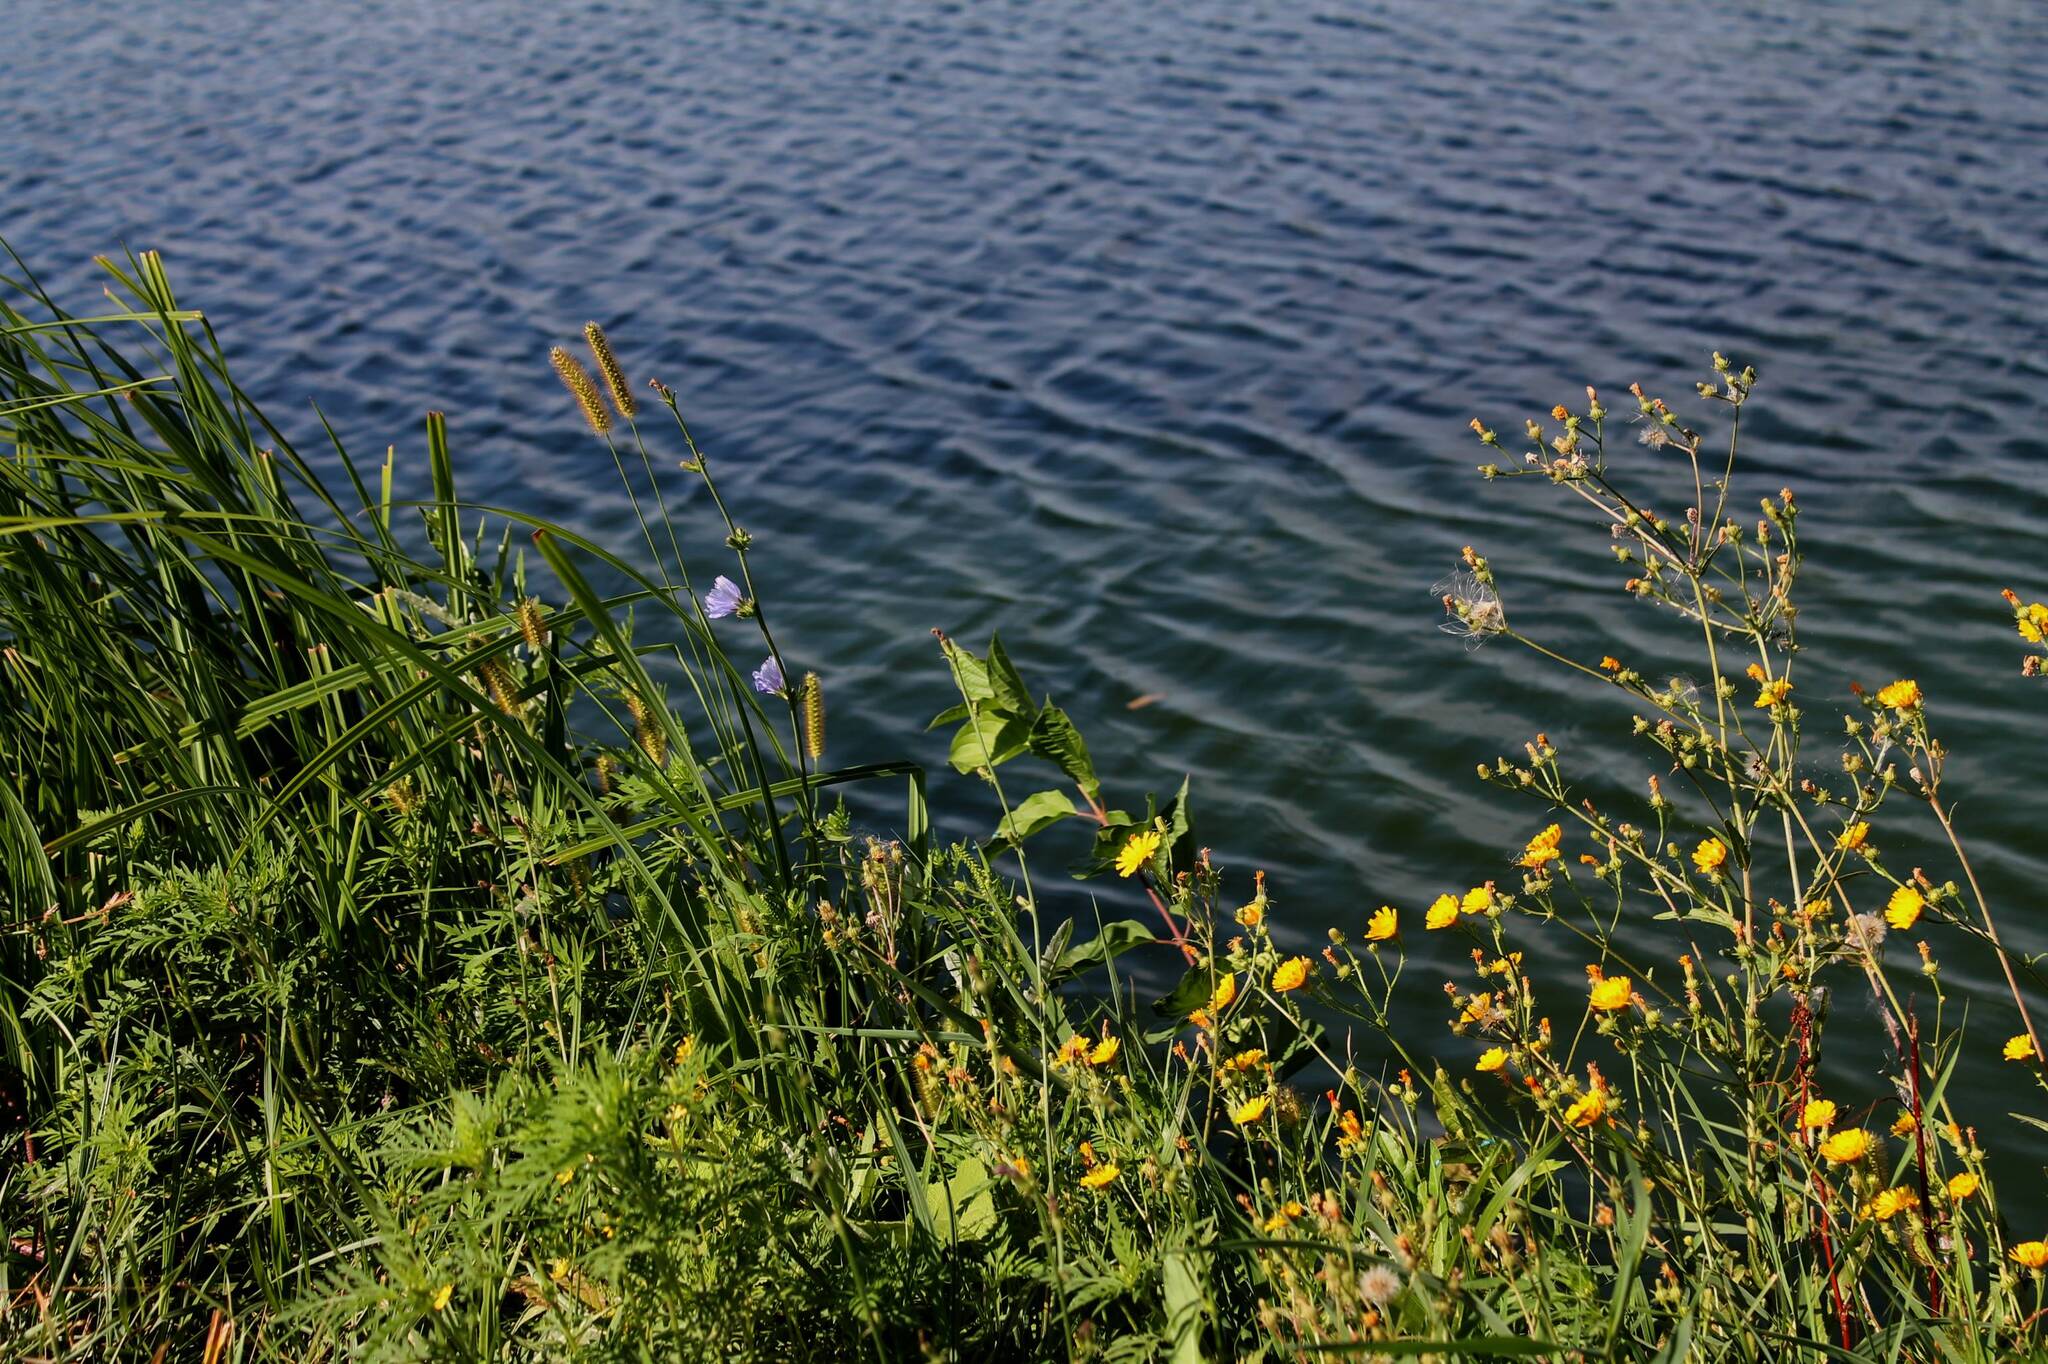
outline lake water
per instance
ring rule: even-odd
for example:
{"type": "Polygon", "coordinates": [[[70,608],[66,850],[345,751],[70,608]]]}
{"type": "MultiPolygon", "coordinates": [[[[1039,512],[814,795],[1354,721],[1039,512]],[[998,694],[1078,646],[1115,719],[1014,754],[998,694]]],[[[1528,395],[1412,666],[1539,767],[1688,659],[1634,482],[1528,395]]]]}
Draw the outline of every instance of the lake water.
{"type": "MultiPolygon", "coordinates": [[[[545,366],[545,349],[600,318],[635,373],[671,383],[751,529],[786,647],[828,679],[835,761],[945,756],[921,723],[950,699],[928,628],[975,640],[999,626],[1029,677],[1075,713],[1124,802],[1192,775],[1201,830],[1226,865],[1270,871],[1282,934],[1308,947],[1388,900],[1417,915],[1434,893],[1496,875],[1545,814],[1477,786],[1472,765],[1547,729],[1596,795],[1641,791],[1650,757],[1625,745],[1627,712],[1502,646],[1471,653],[1439,631],[1431,589],[1467,542],[1494,556],[1520,624],[1581,654],[1659,663],[1684,636],[1623,596],[1604,539],[1536,485],[1481,485],[1466,419],[1481,412],[1504,433],[1593,381],[1618,401],[1632,379],[1680,400],[1715,347],[1761,369],[1741,501],[1795,486],[1810,554],[1799,678],[1821,771],[1848,682],[1917,676],[1956,752],[1950,781],[2011,938],[2048,949],[2038,772],[2048,694],[2024,681],[1998,587],[2046,597],[2048,224],[2048,26],[2037,3],[1221,4],[371,4],[13,3],[0,156],[0,229],[78,312],[95,311],[94,252],[160,247],[186,304],[209,311],[246,385],[313,450],[315,398],[361,456],[397,441],[420,486],[422,411],[447,409],[463,488],[633,543],[624,497],[545,366]]],[[[2013,1022],[1989,963],[1936,929],[1949,985],[1974,998],[1971,1105],[2016,1175],[2044,1150],[2000,1118],[1998,1044],[2013,1022]]],[[[1408,1033],[1431,1038],[1457,948],[1425,941],[1408,1033]]],[[[1531,964],[1576,999],[1583,959],[1562,935],[1527,935],[1531,964]]],[[[1831,1082],[1859,1101],[1885,1094],[1878,1054],[1832,1053],[1831,1082]]],[[[1885,837],[1894,864],[1951,873],[1919,830],[1885,837]]],[[[942,806],[980,798],[958,777],[937,785],[942,806]]],[[[1629,446],[1656,489],[1673,470],[1629,446]]]]}

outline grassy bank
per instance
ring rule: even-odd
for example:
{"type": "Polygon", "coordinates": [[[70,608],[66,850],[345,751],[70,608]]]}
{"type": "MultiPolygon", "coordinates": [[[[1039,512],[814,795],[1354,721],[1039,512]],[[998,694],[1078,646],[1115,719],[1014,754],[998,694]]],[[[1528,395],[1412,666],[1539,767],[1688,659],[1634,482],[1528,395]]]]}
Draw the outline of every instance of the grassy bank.
{"type": "MultiPolygon", "coordinates": [[[[1469,549],[1443,589],[1446,628],[1576,675],[1655,775],[1626,808],[1593,803],[1544,735],[1479,771],[1500,789],[1502,858],[1428,904],[1287,910],[1284,888],[1209,860],[1190,794],[1134,790],[1003,652],[938,639],[932,666],[959,694],[933,799],[990,783],[1007,815],[973,844],[937,842],[915,764],[832,765],[830,662],[785,652],[748,570],[752,549],[666,386],[635,386],[598,332],[552,358],[640,511],[643,539],[607,547],[518,511],[465,504],[439,416],[419,444],[431,497],[402,502],[400,455],[362,466],[339,443],[303,458],[233,383],[201,315],[179,309],[154,255],[106,265],[118,305],[71,319],[14,272],[0,306],[0,863],[8,915],[0,945],[0,1358],[1085,1358],[2010,1359],[2038,1351],[2046,1245],[2002,1218],[1979,1131],[2013,1106],[1949,1091],[1962,1048],[2004,1048],[2018,1095],[2041,1080],[2031,969],[2007,956],[1953,817],[1935,698],[1887,677],[1844,717],[1799,692],[1797,499],[1740,491],[1735,437],[1756,376],[1718,358],[1685,417],[1646,394],[1560,407],[1511,442],[1475,420],[1488,475],[1585,506],[1596,553],[1693,662],[1695,685],[1529,639],[1486,558],[1469,549]],[[1818,1074],[1831,991],[1870,1001],[1897,1104],[1837,1104],[1818,1074]],[[1950,944],[2001,962],[2015,1030],[1965,1037],[1937,968],[1950,944]],[[1432,936],[1470,949],[1435,1019],[1391,1009],[1409,943],[1432,936]],[[1582,952],[1586,989],[1546,993],[1520,968],[1524,942],[1582,952]],[[1949,849],[1946,868],[1892,867],[1886,831],[1911,824],[1949,849]],[[1127,953],[1185,971],[1163,999],[1132,990],[1127,953]],[[1034,855],[1051,828],[1093,835],[1078,870],[1034,855]],[[1105,920],[1069,870],[1141,908],[1105,920]]],[[[2048,610],[2012,601],[2023,643],[2039,644],[2048,610]]]]}

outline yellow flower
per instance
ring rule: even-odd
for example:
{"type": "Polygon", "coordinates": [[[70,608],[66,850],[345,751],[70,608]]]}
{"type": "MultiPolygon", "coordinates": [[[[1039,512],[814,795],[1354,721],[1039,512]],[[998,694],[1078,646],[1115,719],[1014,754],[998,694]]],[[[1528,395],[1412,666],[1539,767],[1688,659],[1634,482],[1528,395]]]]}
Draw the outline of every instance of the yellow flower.
{"type": "Polygon", "coordinates": [[[1962,1172],[1950,1178],[1946,1186],[1949,1197],[1953,1200],[1960,1201],[1969,1197],[1978,1190],[1980,1182],[1979,1176],[1971,1172],[1962,1172]]]}
{"type": "Polygon", "coordinates": [[[1819,1149],[1821,1155],[1828,1163],[1836,1165],[1852,1164],[1862,1160],[1869,1152],[1872,1142],[1871,1134],[1863,1128],[1849,1128],[1832,1134],[1821,1145],[1819,1149]]]}
{"type": "Polygon", "coordinates": [[[1476,1023],[1483,1022],[1491,1012],[1493,996],[1489,991],[1471,995],[1462,1013],[1460,1021],[1464,1023],[1476,1023]]]}
{"type": "Polygon", "coordinates": [[[2033,643],[2042,643],[2048,636],[2048,605],[2037,602],[2028,605],[2017,613],[2017,628],[2022,637],[2033,643]]]}
{"type": "Polygon", "coordinates": [[[1475,1069],[1482,1072],[1491,1073],[1501,1071],[1506,1063],[1507,1057],[1503,1048],[1496,1046],[1485,1050],[1475,1063],[1475,1069]]]}
{"type": "Polygon", "coordinates": [[[1901,1137],[1911,1135],[1918,1127],[1918,1121],[1911,1112],[1902,1112],[1890,1127],[1892,1135],[1901,1137]]]}
{"type": "Polygon", "coordinates": [[[1916,889],[1910,886],[1901,886],[1892,893],[1884,913],[1884,918],[1892,928],[1900,930],[1910,929],[1919,917],[1925,902],[1924,896],[1916,889]]]}
{"type": "Polygon", "coordinates": [[[2038,1271],[2048,1264],[2048,1243],[2040,1240],[2032,1240],[2017,1244],[2010,1249],[2009,1254],[2014,1261],[2027,1269],[2038,1271]]]}
{"type": "Polygon", "coordinates": [[[2008,1039],[2003,1048],[2003,1058],[2009,1061],[2023,1061],[2035,1058],[2035,1050],[2031,1038],[2026,1035],[2016,1035],[2008,1039]]]}
{"type": "Polygon", "coordinates": [[[1550,862],[1561,860],[1560,844],[1562,836],[1561,826],[1553,823],[1530,839],[1519,862],[1522,867],[1540,870],[1550,862]]]}
{"type": "Polygon", "coordinates": [[[1699,842],[1692,855],[1692,861],[1699,872],[1704,875],[1718,875],[1727,860],[1729,849],[1723,841],[1715,837],[1709,837],[1699,842]]]}
{"type": "Polygon", "coordinates": [[[1092,1190],[1101,1190],[1116,1180],[1120,1172],[1119,1166],[1112,1162],[1107,1162],[1096,1166],[1080,1177],[1079,1182],[1082,1187],[1092,1190]]]}
{"type": "Polygon", "coordinates": [[[555,1179],[558,1184],[565,1185],[575,1177],[576,1167],[572,1165],[556,1173],[555,1179]]]}
{"type": "Polygon", "coordinates": [[[1251,1048],[1242,1051],[1224,1061],[1221,1066],[1226,1070],[1248,1071],[1262,1063],[1266,1053],[1261,1049],[1251,1048]]]}
{"type": "Polygon", "coordinates": [[[1870,827],[1867,822],[1860,821],[1848,825],[1837,837],[1835,845],[1838,850],[1857,851],[1865,847],[1870,827]]]}
{"type": "Polygon", "coordinates": [[[1059,1064],[1077,1064],[1086,1062],[1092,1046],[1084,1035],[1076,1034],[1071,1036],[1061,1045],[1056,1054],[1055,1061],[1059,1064]]]}
{"type": "Polygon", "coordinates": [[[1879,690],[1877,698],[1880,704],[1902,713],[1919,708],[1923,699],[1922,693],[1915,680],[1902,679],[1893,682],[1879,690]]]}
{"type": "Polygon", "coordinates": [[[1607,1103],[1604,1089],[1595,1086],[1569,1106],[1564,1115],[1564,1121],[1572,1127],[1589,1128],[1606,1113],[1607,1103]]]}
{"type": "Polygon", "coordinates": [[[1449,927],[1456,923],[1459,915],[1459,906],[1456,898],[1448,894],[1439,896],[1426,911],[1425,926],[1427,930],[1437,930],[1449,927]]]}
{"type": "Polygon", "coordinates": [[[1370,918],[1365,938],[1370,942],[1386,941],[1395,937],[1397,933],[1397,913],[1392,906],[1382,905],[1370,918]]]}
{"type": "Polygon", "coordinates": [[[1219,1014],[1234,1001],[1238,993],[1238,988],[1234,973],[1225,973],[1218,981],[1213,991],[1208,1007],[1211,1014],[1219,1014]]]}
{"type": "Polygon", "coordinates": [[[1230,1116],[1233,1122],[1241,1126],[1252,1124],[1263,1118],[1267,1112],[1270,1105],[1270,1098],[1266,1095],[1259,1095],[1239,1105],[1231,1110],[1230,1116]]]}
{"type": "Polygon", "coordinates": [[[437,1290],[432,1301],[432,1309],[437,1312],[446,1310],[452,1300],[454,1286],[450,1283],[442,1286],[437,1290]]]}
{"type": "Polygon", "coordinates": [[[1365,1144],[1362,1121],[1357,1112],[1347,1109],[1340,1112],[1338,1120],[1339,1134],[1336,1143],[1341,1154],[1350,1154],[1362,1148],[1365,1144]]]}
{"type": "Polygon", "coordinates": [[[1602,657],[1599,665],[1602,670],[1612,672],[1619,672],[1623,666],[1619,660],[1610,655],[1602,657]]]}
{"type": "Polygon", "coordinates": [[[1462,900],[1460,908],[1463,913],[1481,913],[1491,908],[1494,902],[1494,894],[1490,886],[1474,887],[1467,891],[1462,900]]]}
{"type": "Polygon", "coordinates": [[[1298,956],[1284,961],[1274,970],[1270,983],[1275,992],[1287,992],[1300,988],[1307,980],[1312,965],[1308,957],[1298,956]]]}
{"type": "Polygon", "coordinates": [[[1763,684],[1755,703],[1757,708],[1770,709],[1784,703],[1793,689],[1793,685],[1788,679],[1780,678],[1763,684]]]}
{"type": "Polygon", "coordinates": [[[1088,1052],[1087,1059],[1089,1064],[1095,1066],[1105,1065],[1114,1060],[1120,1048],[1120,1040],[1112,1036],[1105,1037],[1088,1052]]]}
{"type": "Polygon", "coordinates": [[[1834,1101],[1826,1099],[1816,1099],[1805,1103],[1800,1116],[1800,1126],[1809,1129],[1825,1129],[1832,1126],[1837,1117],[1838,1109],[1834,1101]]]}
{"type": "Polygon", "coordinates": [[[1262,924],[1265,913],[1265,901],[1255,900],[1239,908],[1235,913],[1236,923],[1248,928],[1257,928],[1262,924]]]}
{"type": "Polygon", "coordinates": [[[1624,976],[1613,976],[1604,978],[1594,983],[1590,992],[1590,1007],[1597,1011],[1610,1012],[1628,1008],[1633,991],[1631,978],[1624,976]]]}
{"type": "Polygon", "coordinates": [[[1882,1191],[1873,1198],[1867,1208],[1868,1215],[1878,1220],[1883,1221],[1918,1205],[1917,1195],[1911,1190],[1903,1188],[1889,1188],[1882,1191]]]}
{"type": "Polygon", "coordinates": [[[1115,868],[1120,877],[1129,878],[1148,864],[1159,847],[1160,837],[1157,831],[1148,829],[1132,836],[1125,844],[1115,859],[1115,868]]]}

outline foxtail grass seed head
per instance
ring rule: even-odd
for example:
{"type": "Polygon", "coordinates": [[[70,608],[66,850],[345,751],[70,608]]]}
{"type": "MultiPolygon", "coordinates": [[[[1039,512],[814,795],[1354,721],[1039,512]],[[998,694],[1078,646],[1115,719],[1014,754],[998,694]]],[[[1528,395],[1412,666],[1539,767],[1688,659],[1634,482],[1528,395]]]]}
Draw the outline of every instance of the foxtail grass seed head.
{"type": "Polygon", "coordinates": [[[623,372],[605,334],[599,324],[593,321],[586,324],[584,331],[586,339],[614,406],[620,417],[631,420],[636,414],[636,405],[623,372]]]}
{"type": "Polygon", "coordinates": [[[488,693],[496,705],[508,715],[517,715],[521,708],[517,685],[510,670],[501,658],[490,658],[479,664],[478,671],[488,693]]]}
{"type": "Polygon", "coordinates": [[[608,433],[612,424],[612,417],[604,405],[589,373],[564,347],[556,346],[550,352],[551,362],[581,409],[587,421],[595,433],[601,435],[608,433]]]}
{"type": "Polygon", "coordinates": [[[637,693],[628,693],[624,701],[635,722],[635,741],[656,767],[665,767],[668,741],[666,732],[660,723],[655,709],[637,693]]]}
{"type": "Polygon", "coordinates": [[[537,600],[529,597],[521,600],[516,609],[516,617],[520,631],[528,648],[536,655],[543,653],[547,647],[549,636],[543,609],[537,600]]]}
{"type": "Polygon", "coordinates": [[[803,741],[807,757],[814,761],[822,758],[825,750],[825,709],[822,694],[822,685],[816,673],[810,672],[805,674],[800,686],[800,697],[803,741]]]}

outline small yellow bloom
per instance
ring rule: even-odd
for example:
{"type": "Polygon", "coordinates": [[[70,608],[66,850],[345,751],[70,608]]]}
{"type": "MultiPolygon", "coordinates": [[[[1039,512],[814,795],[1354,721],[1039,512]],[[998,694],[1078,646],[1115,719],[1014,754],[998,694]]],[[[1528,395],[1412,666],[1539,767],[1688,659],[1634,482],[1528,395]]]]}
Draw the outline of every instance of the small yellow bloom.
{"type": "Polygon", "coordinates": [[[1482,886],[1468,890],[1461,901],[1460,908],[1463,913],[1481,913],[1491,908],[1494,902],[1494,893],[1490,887],[1482,886]]]}
{"type": "Polygon", "coordinates": [[[1946,1186],[1949,1197],[1953,1200],[1960,1201],[1973,1195],[1979,1189],[1980,1181],[1978,1174],[1970,1172],[1962,1172],[1950,1178],[1946,1186]]]}
{"type": "Polygon", "coordinates": [[[1700,874],[1712,876],[1719,874],[1728,857],[1729,851],[1728,846],[1716,836],[1699,841],[1692,855],[1692,861],[1700,874]]]}
{"type": "Polygon", "coordinates": [[[1767,710],[1785,703],[1794,686],[1788,679],[1780,678],[1763,683],[1755,703],[1756,707],[1767,710]]]}
{"type": "Polygon", "coordinates": [[[1481,992],[1470,996],[1461,1015],[1461,1023],[1482,1023],[1491,1013],[1493,995],[1489,992],[1481,992]]]}
{"type": "Polygon", "coordinates": [[[1568,409],[1561,404],[1554,406],[1551,412],[1553,419],[1561,422],[1566,420],[1569,415],[1568,409]]]}
{"type": "Polygon", "coordinates": [[[1910,1135],[1918,1128],[1917,1120],[1911,1112],[1902,1112],[1890,1127],[1892,1135],[1902,1137],[1910,1135]]]}
{"type": "Polygon", "coordinates": [[[1120,877],[1128,878],[1146,866],[1152,859],[1160,844],[1160,836],[1157,831],[1148,829],[1132,836],[1125,844],[1115,860],[1115,868],[1120,877]]]}
{"type": "Polygon", "coordinates": [[[2009,1252],[2010,1257],[2017,1263],[2030,1270],[2038,1271],[2048,1264],[2048,1243],[2040,1240],[2031,1240],[2014,1245],[2009,1252]]]}
{"type": "Polygon", "coordinates": [[[1809,1129],[1823,1130],[1832,1126],[1836,1120],[1838,1112],[1836,1102],[1826,1099],[1816,1099],[1805,1103],[1800,1116],[1800,1126],[1809,1129]]]}
{"type": "Polygon", "coordinates": [[[1106,1162],[1096,1166],[1080,1177],[1079,1182],[1082,1187],[1092,1190],[1101,1190],[1116,1180],[1121,1172],[1119,1168],[1114,1162],[1106,1162]]]}
{"type": "Polygon", "coordinates": [[[1610,655],[1602,658],[1599,665],[1602,670],[1610,672],[1619,672],[1623,666],[1619,660],[1610,655]]]}
{"type": "Polygon", "coordinates": [[[1868,1215],[1877,1220],[1884,1221],[1918,1205],[1917,1195],[1911,1190],[1903,1188],[1889,1188],[1878,1193],[1871,1201],[1867,1208],[1868,1215]]]}
{"type": "Polygon", "coordinates": [[[1858,821],[1847,826],[1836,838],[1835,845],[1838,850],[1859,851],[1865,848],[1870,828],[1868,822],[1858,821]]]}
{"type": "Polygon", "coordinates": [[[1427,910],[1425,918],[1425,928],[1432,931],[1449,927],[1455,924],[1459,916],[1459,904],[1456,898],[1448,894],[1439,896],[1427,910]]]}
{"type": "Polygon", "coordinates": [[[1370,918],[1365,938],[1370,942],[1386,941],[1395,937],[1398,930],[1397,912],[1392,906],[1382,905],[1370,918]]]}
{"type": "Polygon", "coordinates": [[[2003,1045],[2003,1059],[2010,1061],[2023,1061],[2035,1058],[2035,1049],[2031,1038],[2026,1035],[2014,1035],[2003,1045]]]}
{"type": "Polygon", "coordinates": [[[1284,993],[1300,988],[1307,980],[1311,967],[1310,959],[1302,955],[1285,960],[1274,970],[1270,984],[1273,991],[1284,993]]]}
{"type": "Polygon", "coordinates": [[[437,1312],[446,1310],[452,1300],[454,1286],[450,1283],[442,1286],[437,1290],[432,1301],[432,1309],[437,1312]]]}
{"type": "Polygon", "coordinates": [[[1356,1111],[1345,1109],[1339,1115],[1337,1144],[1340,1154],[1351,1154],[1363,1148],[1365,1141],[1363,1123],[1356,1111]]]}
{"type": "Polygon", "coordinates": [[[1089,1051],[1087,1058],[1089,1064],[1095,1066],[1106,1065],[1115,1059],[1120,1048],[1120,1041],[1115,1037],[1109,1036],[1104,1038],[1089,1051]]]}
{"type": "Polygon", "coordinates": [[[1222,1062],[1223,1069],[1243,1072],[1248,1071],[1264,1062],[1265,1053],[1262,1049],[1248,1048],[1222,1062]]]}
{"type": "Polygon", "coordinates": [[[1926,900],[1921,892],[1910,886],[1901,886],[1892,893],[1884,913],[1884,919],[1894,930],[1908,930],[1919,919],[1926,900]]]}
{"type": "Polygon", "coordinates": [[[1879,691],[1877,698],[1880,705],[1894,709],[1902,714],[1921,707],[1923,695],[1915,680],[1901,679],[1888,684],[1879,691]]]}
{"type": "Polygon", "coordinates": [[[1606,1113],[1607,1103],[1604,1089],[1595,1086],[1568,1107],[1564,1115],[1564,1121],[1571,1126],[1581,1128],[1590,1128],[1606,1113]]]}
{"type": "Polygon", "coordinates": [[[1059,1064],[1079,1064],[1087,1061],[1092,1046],[1085,1036],[1078,1033],[1067,1038],[1057,1051],[1055,1061],[1059,1064]]]}
{"type": "Polygon", "coordinates": [[[1868,1153],[1872,1144],[1871,1134],[1863,1128],[1849,1128],[1834,1133],[1823,1142],[1819,1149],[1821,1155],[1829,1164],[1840,1165],[1851,1164],[1862,1160],[1868,1153]]]}
{"type": "Polygon", "coordinates": [[[1255,900],[1239,908],[1235,915],[1236,922],[1246,928],[1257,928],[1262,924],[1265,916],[1265,901],[1255,900]]]}
{"type": "Polygon", "coordinates": [[[1225,973],[1218,981],[1213,991],[1208,1007],[1211,1014],[1219,1014],[1237,999],[1238,988],[1234,973],[1225,973]]]}
{"type": "Polygon", "coordinates": [[[1270,1105],[1270,1098],[1266,1095],[1259,1095],[1235,1107],[1230,1114],[1232,1121],[1238,1125],[1245,1126],[1261,1120],[1266,1114],[1270,1105]]]}
{"type": "Polygon", "coordinates": [[[2048,606],[2035,601],[2018,612],[2016,623],[2019,634],[2030,642],[2040,644],[2048,637],[2048,606]]]}
{"type": "Polygon", "coordinates": [[[1503,1048],[1496,1046],[1484,1051],[1475,1063],[1475,1069],[1481,1072],[1492,1073],[1501,1071],[1506,1064],[1507,1056],[1503,1048]]]}
{"type": "Polygon", "coordinates": [[[572,1165],[556,1173],[555,1179],[558,1184],[565,1185],[574,1178],[577,1166],[572,1165]]]}
{"type": "Polygon", "coordinates": [[[1540,870],[1550,862],[1561,860],[1560,846],[1562,835],[1561,825],[1553,823],[1531,838],[1526,845],[1518,864],[1523,867],[1540,870]]]}
{"type": "Polygon", "coordinates": [[[1609,1012],[1620,1010],[1629,1006],[1633,992],[1631,978],[1624,976],[1610,976],[1593,983],[1590,993],[1590,1007],[1596,1011],[1609,1012]]]}

